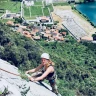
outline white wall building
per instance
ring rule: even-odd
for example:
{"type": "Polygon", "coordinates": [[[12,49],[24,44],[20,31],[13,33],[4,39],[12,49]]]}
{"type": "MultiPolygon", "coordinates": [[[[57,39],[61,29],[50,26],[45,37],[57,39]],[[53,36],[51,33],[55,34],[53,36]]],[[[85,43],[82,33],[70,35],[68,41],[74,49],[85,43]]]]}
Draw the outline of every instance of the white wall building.
{"type": "Polygon", "coordinates": [[[45,0],[46,4],[47,5],[53,3],[53,0],[45,0]]]}
{"type": "Polygon", "coordinates": [[[34,0],[23,0],[23,2],[24,2],[26,6],[33,6],[34,4],[34,0]]]}

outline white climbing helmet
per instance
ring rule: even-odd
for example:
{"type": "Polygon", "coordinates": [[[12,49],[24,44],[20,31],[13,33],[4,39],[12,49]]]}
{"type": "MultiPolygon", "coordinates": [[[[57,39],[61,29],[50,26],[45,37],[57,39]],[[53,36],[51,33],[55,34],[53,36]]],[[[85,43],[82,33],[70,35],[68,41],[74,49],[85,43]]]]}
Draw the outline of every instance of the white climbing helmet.
{"type": "Polygon", "coordinates": [[[50,57],[48,53],[43,53],[41,56],[41,58],[50,59],[50,57]]]}

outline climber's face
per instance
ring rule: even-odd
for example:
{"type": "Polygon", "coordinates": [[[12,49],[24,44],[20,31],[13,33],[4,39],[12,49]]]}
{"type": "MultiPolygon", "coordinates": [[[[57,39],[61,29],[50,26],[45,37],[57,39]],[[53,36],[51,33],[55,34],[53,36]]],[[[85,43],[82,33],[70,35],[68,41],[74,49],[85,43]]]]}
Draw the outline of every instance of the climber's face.
{"type": "Polygon", "coordinates": [[[44,58],[41,59],[41,60],[44,66],[45,65],[48,63],[48,60],[44,58]]]}

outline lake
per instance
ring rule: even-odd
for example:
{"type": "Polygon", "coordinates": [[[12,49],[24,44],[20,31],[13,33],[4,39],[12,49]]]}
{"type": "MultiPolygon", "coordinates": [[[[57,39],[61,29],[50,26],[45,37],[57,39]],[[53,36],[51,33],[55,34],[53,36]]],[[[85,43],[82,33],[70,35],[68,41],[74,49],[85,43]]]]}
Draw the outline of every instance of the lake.
{"type": "Polygon", "coordinates": [[[78,4],[76,7],[76,9],[89,18],[90,21],[95,25],[96,25],[96,2],[89,2],[91,3],[78,4]]]}

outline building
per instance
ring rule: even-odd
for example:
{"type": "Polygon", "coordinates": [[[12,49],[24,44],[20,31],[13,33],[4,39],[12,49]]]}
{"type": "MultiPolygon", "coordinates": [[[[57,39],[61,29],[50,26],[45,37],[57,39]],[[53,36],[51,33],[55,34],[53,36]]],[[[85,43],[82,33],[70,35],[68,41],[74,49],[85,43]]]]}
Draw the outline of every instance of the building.
{"type": "Polygon", "coordinates": [[[53,0],[45,0],[46,5],[53,3],[53,0]]]}
{"type": "Polygon", "coordinates": [[[38,20],[42,23],[46,23],[50,22],[50,17],[42,16],[43,17],[38,17],[38,20]]]}
{"type": "Polygon", "coordinates": [[[27,6],[33,6],[34,4],[34,0],[23,0],[24,4],[27,6]]]}
{"type": "Polygon", "coordinates": [[[93,38],[90,36],[85,36],[81,38],[81,41],[93,41],[93,38]]]}

